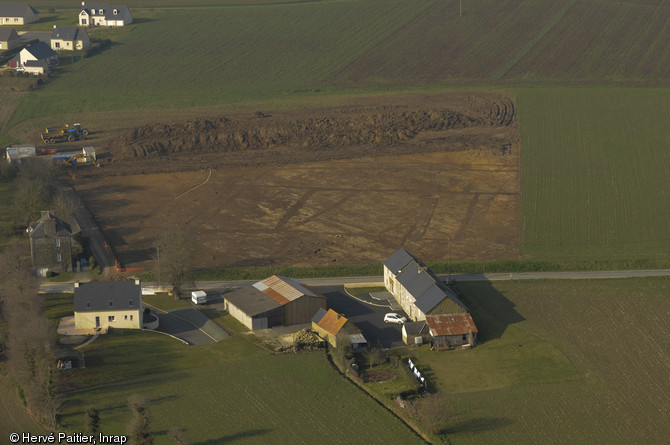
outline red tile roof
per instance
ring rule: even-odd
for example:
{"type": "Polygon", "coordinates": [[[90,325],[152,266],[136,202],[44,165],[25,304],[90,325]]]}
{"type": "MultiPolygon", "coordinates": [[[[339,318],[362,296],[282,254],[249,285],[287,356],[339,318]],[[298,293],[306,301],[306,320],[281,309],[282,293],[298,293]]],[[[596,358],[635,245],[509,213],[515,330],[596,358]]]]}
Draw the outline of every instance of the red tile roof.
{"type": "Polygon", "coordinates": [[[477,333],[478,330],[470,314],[468,313],[462,313],[458,314],[434,315],[426,316],[426,321],[433,336],[458,335],[468,334],[470,332],[477,333]]]}
{"type": "Polygon", "coordinates": [[[318,322],[318,326],[323,329],[330,334],[336,335],[348,320],[343,315],[339,314],[331,309],[329,309],[322,319],[318,322]]]}

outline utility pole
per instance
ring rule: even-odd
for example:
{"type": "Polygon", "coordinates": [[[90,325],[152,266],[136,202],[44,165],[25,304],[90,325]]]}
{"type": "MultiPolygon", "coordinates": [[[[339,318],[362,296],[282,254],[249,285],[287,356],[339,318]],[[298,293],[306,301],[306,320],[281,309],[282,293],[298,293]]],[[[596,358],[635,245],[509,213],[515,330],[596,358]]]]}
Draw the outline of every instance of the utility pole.
{"type": "Polygon", "coordinates": [[[462,0],[459,0],[459,17],[463,16],[462,15],[462,0]]]}

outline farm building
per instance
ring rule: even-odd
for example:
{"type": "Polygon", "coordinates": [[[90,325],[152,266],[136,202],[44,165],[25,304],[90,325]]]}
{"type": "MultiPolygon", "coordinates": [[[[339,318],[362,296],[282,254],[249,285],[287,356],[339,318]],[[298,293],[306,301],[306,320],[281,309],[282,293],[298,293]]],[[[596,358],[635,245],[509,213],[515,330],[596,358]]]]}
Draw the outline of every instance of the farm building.
{"type": "Polygon", "coordinates": [[[317,312],[312,319],[312,329],[322,338],[330,343],[332,347],[337,347],[338,342],[346,341],[350,342],[354,351],[362,349],[367,346],[367,341],[362,334],[358,327],[342,315],[330,309],[327,311],[321,307],[317,312]]]}
{"type": "Polygon", "coordinates": [[[17,47],[22,43],[19,36],[14,29],[8,28],[2,28],[0,31],[0,51],[5,51],[13,49],[17,47]]]}
{"type": "Polygon", "coordinates": [[[402,338],[404,343],[408,345],[420,345],[424,343],[430,339],[430,332],[426,323],[426,321],[421,321],[411,322],[407,322],[403,324],[402,331],[402,338]]]}
{"type": "Polygon", "coordinates": [[[23,25],[35,22],[39,20],[39,14],[34,8],[27,4],[0,4],[0,25],[23,25]]]}
{"type": "Polygon", "coordinates": [[[86,2],[82,2],[79,15],[79,26],[101,26],[118,27],[127,25],[133,22],[132,14],[127,6],[113,6],[109,4],[86,4],[86,2]]]}
{"type": "Polygon", "coordinates": [[[82,50],[88,48],[90,45],[90,39],[86,30],[75,27],[63,27],[54,25],[54,26],[50,40],[52,50],[82,50]]]}
{"type": "Polygon", "coordinates": [[[48,69],[53,66],[57,65],[58,59],[57,55],[45,42],[39,42],[21,50],[17,56],[10,60],[9,66],[18,70],[24,70],[28,72],[43,73],[45,69],[48,69]]]}
{"type": "Polygon", "coordinates": [[[59,273],[72,271],[72,236],[74,232],[69,224],[58,218],[50,211],[42,211],[40,219],[29,226],[26,230],[30,240],[32,264],[36,275],[44,277],[49,272],[55,272],[59,273]]]}
{"type": "Polygon", "coordinates": [[[463,313],[467,312],[467,308],[451,290],[433,274],[431,270],[406,250],[402,248],[397,251],[383,263],[385,287],[391,292],[409,318],[415,321],[425,320],[428,313],[440,314],[463,313]]]}
{"type": "Polygon", "coordinates": [[[468,313],[452,314],[430,315],[426,317],[426,322],[430,330],[432,346],[439,349],[443,348],[460,347],[464,346],[473,347],[476,343],[478,330],[469,312],[468,313]]]}
{"type": "Polygon", "coordinates": [[[74,321],[75,329],[106,333],[109,328],[141,329],[143,320],[142,307],[142,296],[140,280],[133,281],[101,282],[75,283],[74,294],[74,321]]]}
{"type": "Polygon", "coordinates": [[[224,308],[233,316],[250,329],[254,330],[270,328],[276,326],[309,323],[316,312],[321,308],[326,308],[326,297],[296,280],[275,275],[258,282],[250,286],[244,287],[224,295],[224,308]]]}

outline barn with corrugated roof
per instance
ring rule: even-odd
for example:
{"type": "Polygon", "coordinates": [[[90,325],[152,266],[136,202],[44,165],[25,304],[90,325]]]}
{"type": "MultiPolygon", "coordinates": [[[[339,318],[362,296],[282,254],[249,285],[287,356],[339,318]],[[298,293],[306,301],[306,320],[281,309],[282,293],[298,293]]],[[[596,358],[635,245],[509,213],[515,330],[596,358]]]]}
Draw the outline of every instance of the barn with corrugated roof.
{"type": "Polygon", "coordinates": [[[310,323],[315,313],[321,308],[326,309],[326,297],[308,286],[294,279],[274,275],[263,280],[224,295],[225,310],[251,330],[265,329],[277,326],[310,323]]]}
{"type": "Polygon", "coordinates": [[[470,314],[468,313],[460,313],[456,314],[452,314],[430,315],[426,317],[426,322],[429,328],[432,339],[431,341],[434,348],[450,348],[464,346],[473,347],[476,343],[478,330],[470,314]]]}

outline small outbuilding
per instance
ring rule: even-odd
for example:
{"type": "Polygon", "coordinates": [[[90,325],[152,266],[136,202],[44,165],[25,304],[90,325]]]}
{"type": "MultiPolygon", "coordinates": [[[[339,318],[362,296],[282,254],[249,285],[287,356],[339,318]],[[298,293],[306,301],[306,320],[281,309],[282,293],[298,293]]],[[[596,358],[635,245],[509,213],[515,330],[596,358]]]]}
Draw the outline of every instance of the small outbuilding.
{"type": "Polygon", "coordinates": [[[11,50],[17,47],[22,43],[19,36],[15,30],[11,28],[0,28],[0,51],[6,51],[11,50]]]}
{"type": "Polygon", "coordinates": [[[352,322],[342,315],[332,310],[319,309],[312,319],[312,328],[318,335],[329,343],[334,347],[338,347],[338,342],[347,341],[352,344],[352,350],[357,351],[363,349],[367,346],[367,341],[358,327],[352,322]]]}
{"type": "Polygon", "coordinates": [[[412,322],[407,322],[403,324],[402,331],[402,338],[404,343],[408,345],[421,345],[430,340],[430,333],[426,321],[422,321],[412,322]]]}
{"type": "Polygon", "coordinates": [[[470,314],[468,313],[454,314],[430,315],[426,317],[426,322],[430,330],[432,347],[436,349],[445,349],[457,347],[472,347],[476,344],[478,330],[470,314]]]}
{"type": "Polygon", "coordinates": [[[274,275],[250,286],[246,286],[224,295],[224,308],[234,317],[251,330],[264,329],[276,326],[309,323],[316,312],[321,308],[326,308],[326,297],[308,286],[294,279],[274,275]]]}

